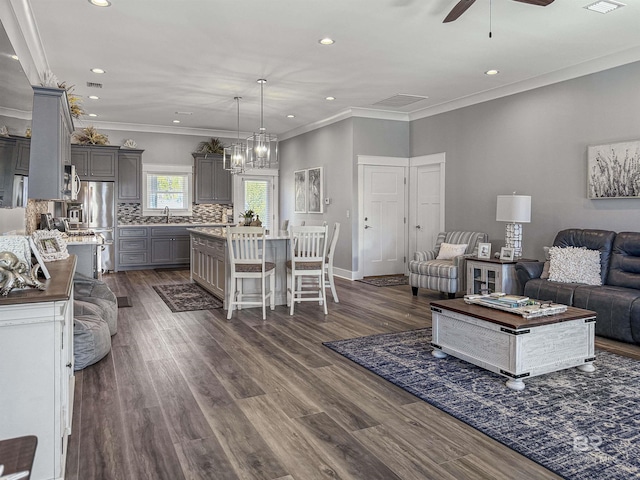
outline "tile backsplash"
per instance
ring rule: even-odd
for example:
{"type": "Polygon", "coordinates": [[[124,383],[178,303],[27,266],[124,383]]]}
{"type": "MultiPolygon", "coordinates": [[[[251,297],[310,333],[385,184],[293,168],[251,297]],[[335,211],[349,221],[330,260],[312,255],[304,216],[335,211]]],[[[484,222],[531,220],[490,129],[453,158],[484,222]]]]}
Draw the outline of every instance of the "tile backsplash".
{"type": "Polygon", "coordinates": [[[49,202],[46,200],[39,200],[29,199],[25,211],[25,233],[30,236],[34,231],[38,229],[40,221],[40,214],[49,212],[49,202]]]}
{"type": "MultiPolygon", "coordinates": [[[[189,217],[187,216],[171,216],[171,223],[223,223],[223,215],[229,209],[233,209],[233,204],[194,204],[192,207],[193,215],[189,217]]],[[[163,216],[142,216],[142,209],[140,203],[117,203],[117,219],[119,225],[127,225],[146,224],[163,223],[167,217],[163,216]]]]}

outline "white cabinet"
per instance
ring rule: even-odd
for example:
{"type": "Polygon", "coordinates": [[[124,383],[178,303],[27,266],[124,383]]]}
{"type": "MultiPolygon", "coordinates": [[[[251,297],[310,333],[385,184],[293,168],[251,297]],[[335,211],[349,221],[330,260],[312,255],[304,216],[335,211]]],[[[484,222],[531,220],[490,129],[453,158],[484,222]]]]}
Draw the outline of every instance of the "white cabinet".
{"type": "Polygon", "coordinates": [[[199,284],[217,297],[223,300],[225,299],[226,265],[226,251],[225,249],[226,241],[222,239],[208,238],[202,236],[198,236],[191,234],[191,272],[192,280],[199,284]]]}
{"type": "Polygon", "coordinates": [[[466,270],[467,294],[474,294],[500,292],[519,295],[520,288],[515,271],[515,267],[516,261],[510,261],[495,259],[484,259],[470,258],[466,260],[466,270]]]}
{"type": "Polygon", "coordinates": [[[48,265],[53,278],[47,281],[47,291],[42,292],[35,290],[14,291],[0,301],[0,396],[0,439],[31,435],[37,436],[38,442],[31,476],[31,480],[64,479],[67,439],[71,431],[74,386],[73,363],[73,293],[72,280],[76,257],[71,256],[63,265],[51,267],[54,263],[48,265]],[[53,285],[63,281],[66,285],[53,285]],[[61,272],[63,266],[70,267],[61,272]]]}

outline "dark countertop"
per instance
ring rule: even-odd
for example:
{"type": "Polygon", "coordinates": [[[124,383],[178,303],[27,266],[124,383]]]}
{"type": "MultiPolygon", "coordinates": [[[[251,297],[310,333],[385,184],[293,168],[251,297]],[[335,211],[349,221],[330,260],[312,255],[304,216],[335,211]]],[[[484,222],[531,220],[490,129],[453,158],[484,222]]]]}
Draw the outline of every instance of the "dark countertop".
{"type": "Polygon", "coordinates": [[[22,289],[14,289],[5,297],[0,296],[0,306],[11,305],[26,303],[36,303],[68,300],[70,298],[72,285],[77,259],[75,255],[70,255],[67,259],[51,262],[44,262],[51,276],[48,280],[38,278],[48,287],[43,291],[30,287],[22,289]]]}

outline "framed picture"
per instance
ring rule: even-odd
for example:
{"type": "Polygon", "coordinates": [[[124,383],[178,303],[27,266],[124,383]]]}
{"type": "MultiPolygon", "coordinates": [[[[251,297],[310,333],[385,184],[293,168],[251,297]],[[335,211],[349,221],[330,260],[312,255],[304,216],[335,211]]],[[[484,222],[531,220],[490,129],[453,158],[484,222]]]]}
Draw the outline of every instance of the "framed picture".
{"type": "Polygon", "coordinates": [[[500,260],[507,260],[511,261],[514,260],[514,249],[509,247],[502,247],[500,253],[500,260]]]}
{"type": "Polygon", "coordinates": [[[300,170],[294,172],[294,190],[295,194],[294,207],[294,213],[307,213],[307,170],[300,170]]]}
{"type": "Polygon", "coordinates": [[[588,146],[588,176],[587,195],[590,199],[635,198],[640,197],[640,158],[640,141],[629,142],[592,146],[588,146]]]}
{"type": "Polygon", "coordinates": [[[477,258],[481,258],[488,259],[491,257],[491,243],[479,243],[478,245],[478,249],[477,258]]]}
{"type": "Polygon", "coordinates": [[[32,235],[34,243],[41,256],[44,261],[54,261],[68,258],[69,255],[67,249],[66,243],[58,230],[36,230],[32,235]]]}
{"type": "Polygon", "coordinates": [[[308,213],[323,213],[323,167],[315,167],[307,170],[308,204],[308,213]]]}

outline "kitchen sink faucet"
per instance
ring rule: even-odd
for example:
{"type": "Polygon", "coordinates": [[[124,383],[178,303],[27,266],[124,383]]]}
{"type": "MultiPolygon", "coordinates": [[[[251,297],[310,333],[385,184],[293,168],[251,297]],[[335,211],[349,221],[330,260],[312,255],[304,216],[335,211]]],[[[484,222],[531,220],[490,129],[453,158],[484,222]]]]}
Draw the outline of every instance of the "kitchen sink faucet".
{"type": "Polygon", "coordinates": [[[169,223],[170,221],[170,210],[168,206],[165,206],[163,212],[163,214],[166,214],[166,223],[169,223]]]}

